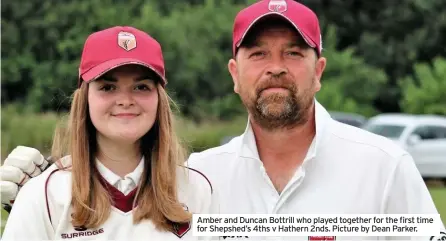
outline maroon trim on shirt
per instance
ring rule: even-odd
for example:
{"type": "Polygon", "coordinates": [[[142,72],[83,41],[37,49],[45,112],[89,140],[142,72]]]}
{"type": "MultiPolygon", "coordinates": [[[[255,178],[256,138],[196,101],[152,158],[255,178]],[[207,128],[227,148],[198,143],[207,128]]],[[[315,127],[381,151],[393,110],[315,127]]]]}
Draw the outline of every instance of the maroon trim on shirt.
{"type": "Polygon", "coordinates": [[[49,175],[46,180],[44,189],[45,193],[45,197],[46,203],[47,211],[51,225],[52,223],[51,213],[50,211],[48,199],[48,185],[50,177],[56,172],[62,170],[60,169],[56,169],[52,171],[49,175]]]}
{"type": "Polygon", "coordinates": [[[133,203],[137,193],[138,187],[134,188],[131,192],[126,195],[124,194],[115,187],[108,182],[106,179],[99,174],[99,178],[100,182],[108,192],[112,199],[112,205],[121,211],[125,213],[129,212],[129,211],[133,210],[133,203]]]}
{"type": "MultiPolygon", "coordinates": [[[[113,202],[113,206],[125,213],[130,212],[133,208],[133,202],[136,196],[137,191],[137,187],[130,192],[129,194],[125,195],[107,181],[99,174],[99,178],[100,182],[108,192],[111,197],[113,202]]],[[[59,161],[55,163],[58,168],[52,171],[47,178],[44,189],[45,193],[46,207],[50,222],[52,225],[52,221],[51,214],[48,199],[48,186],[49,180],[52,175],[58,171],[67,169],[72,166],[63,167],[59,161]]]]}
{"type": "Polygon", "coordinates": [[[174,231],[173,232],[178,238],[182,238],[190,229],[191,227],[190,222],[186,222],[188,223],[181,223],[183,224],[175,223],[172,224],[173,226],[174,231]]]}
{"type": "Polygon", "coordinates": [[[185,166],[184,167],[186,168],[196,172],[203,176],[207,181],[211,189],[211,195],[213,192],[213,188],[211,183],[207,177],[201,172],[193,168],[192,168],[185,166]]]}

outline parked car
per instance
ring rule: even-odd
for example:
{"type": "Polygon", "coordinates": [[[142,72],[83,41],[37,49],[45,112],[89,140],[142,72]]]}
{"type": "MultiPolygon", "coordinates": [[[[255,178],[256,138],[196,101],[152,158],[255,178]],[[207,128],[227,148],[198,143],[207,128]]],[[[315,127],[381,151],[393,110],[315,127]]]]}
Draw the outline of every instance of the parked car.
{"type": "Polygon", "coordinates": [[[413,157],[418,169],[423,177],[427,179],[434,178],[442,178],[446,183],[446,117],[442,116],[428,115],[391,114],[381,114],[370,119],[362,128],[376,134],[381,135],[393,140],[408,151],[413,157]]]}
{"type": "Polygon", "coordinates": [[[340,122],[357,127],[360,127],[367,122],[367,118],[361,115],[353,113],[339,112],[333,111],[331,111],[329,112],[332,118],[340,122]]]}
{"type": "MultiPolygon", "coordinates": [[[[333,111],[329,111],[331,117],[336,120],[343,123],[354,126],[359,127],[361,127],[367,120],[368,119],[363,116],[358,114],[353,113],[341,112],[333,111]]],[[[227,143],[232,140],[235,136],[224,136],[220,141],[220,145],[223,145],[227,143]]]]}
{"type": "Polygon", "coordinates": [[[223,145],[228,143],[235,137],[237,136],[224,136],[220,141],[220,145],[223,145]]]}
{"type": "MultiPolygon", "coordinates": [[[[353,113],[341,112],[331,111],[329,112],[332,118],[340,122],[357,127],[361,127],[367,121],[366,117],[363,116],[358,114],[353,113]]],[[[220,145],[223,145],[227,143],[235,137],[236,136],[225,136],[220,140],[220,145]]]]}

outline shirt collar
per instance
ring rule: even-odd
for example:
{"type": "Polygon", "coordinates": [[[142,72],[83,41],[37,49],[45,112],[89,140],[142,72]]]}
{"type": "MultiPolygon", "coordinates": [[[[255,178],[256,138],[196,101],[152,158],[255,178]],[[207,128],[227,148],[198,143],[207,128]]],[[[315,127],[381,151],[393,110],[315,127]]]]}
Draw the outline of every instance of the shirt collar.
{"type": "MultiPolygon", "coordinates": [[[[324,107],[315,99],[314,101],[315,105],[315,112],[316,132],[315,137],[312,142],[310,146],[309,150],[305,158],[304,163],[309,160],[314,158],[316,156],[317,152],[321,147],[321,141],[323,137],[325,128],[329,119],[331,119],[330,115],[324,107]]],[[[249,158],[255,159],[260,161],[260,159],[257,148],[254,133],[249,119],[245,131],[242,136],[242,144],[241,148],[239,152],[239,156],[249,158]]]]}
{"type": "Polygon", "coordinates": [[[128,174],[123,178],[122,178],[103,165],[97,158],[96,161],[96,166],[99,172],[104,179],[110,184],[114,186],[116,186],[118,182],[122,179],[128,179],[132,180],[135,185],[138,185],[144,169],[144,157],[142,157],[138,165],[133,172],[132,172],[128,174]]]}

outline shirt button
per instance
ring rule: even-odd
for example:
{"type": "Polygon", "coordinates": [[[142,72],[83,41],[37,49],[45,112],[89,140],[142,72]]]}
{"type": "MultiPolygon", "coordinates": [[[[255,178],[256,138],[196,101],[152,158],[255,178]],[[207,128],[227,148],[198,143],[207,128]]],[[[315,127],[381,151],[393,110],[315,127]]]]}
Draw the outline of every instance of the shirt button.
{"type": "Polygon", "coordinates": [[[129,178],[124,178],[126,179],[122,179],[121,182],[122,193],[124,193],[126,195],[130,188],[132,183],[132,180],[129,178]]]}

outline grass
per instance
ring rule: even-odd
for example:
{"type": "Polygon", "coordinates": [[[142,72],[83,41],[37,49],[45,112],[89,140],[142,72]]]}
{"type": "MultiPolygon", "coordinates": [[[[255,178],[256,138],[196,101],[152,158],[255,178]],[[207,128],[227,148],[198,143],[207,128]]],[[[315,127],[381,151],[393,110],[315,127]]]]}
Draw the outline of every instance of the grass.
{"type": "Polygon", "coordinates": [[[442,219],[444,225],[446,225],[446,188],[443,188],[438,187],[434,188],[430,188],[430,192],[433,199],[436,205],[438,212],[439,212],[442,219]]]}
{"type": "Polygon", "coordinates": [[[178,132],[179,137],[183,140],[184,144],[188,147],[190,151],[198,152],[214,147],[221,145],[221,140],[225,137],[230,136],[234,136],[239,135],[243,133],[246,127],[247,123],[247,117],[243,116],[240,116],[231,121],[226,122],[224,121],[209,121],[202,123],[198,124],[186,119],[182,118],[178,118],[175,125],[178,132]]]}
{"type": "Polygon", "coordinates": [[[11,106],[6,107],[2,107],[1,112],[1,160],[3,161],[8,153],[10,153],[14,147],[21,145],[34,147],[43,152],[48,152],[50,149],[54,130],[61,117],[53,113],[41,113],[37,114],[22,112],[11,106]]]}
{"type": "MultiPolygon", "coordinates": [[[[1,114],[1,161],[5,159],[7,154],[11,152],[13,148],[19,145],[34,147],[44,153],[49,153],[51,147],[54,130],[57,124],[66,119],[66,115],[58,115],[54,113],[36,113],[22,112],[13,106],[2,107],[1,114]]],[[[175,119],[175,125],[179,136],[191,152],[201,151],[212,147],[219,146],[222,139],[227,136],[235,136],[243,133],[247,123],[247,116],[242,116],[236,117],[229,121],[208,120],[199,124],[178,115],[175,119]]]]}
{"type": "MultiPolygon", "coordinates": [[[[55,125],[61,118],[54,113],[38,114],[22,113],[15,108],[11,107],[2,107],[1,124],[1,160],[4,160],[6,154],[8,154],[15,146],[20,145],[30,146],[38,149],[42,152],[48,152],[51,142],[55,125]]],[[[247,122],[246,116],[241,116],[229,122],[217,121],[208,121],[204,123],[197,124],[184,118],[176,118],[176,126],[180,137],[184,140],[191,151],[199,151],[220,145],[222,138],[228,136],[240,135],[245,129],[247,122]]],[[[434,201],[444,223],[446,224],[446,188],[432,187],[430,191],[434,201]]],[[[1,215],[1,235],[8,215],[2,208],[1,215]]]]}
{"type": "Polygon", "coordinates": [[[1,212],[1,219],[0,226],[1,224],[0,233],[0,238],[3,233],[4,226],[5,226],[8,215],[8,214],[2,207],[1,212]]]}

